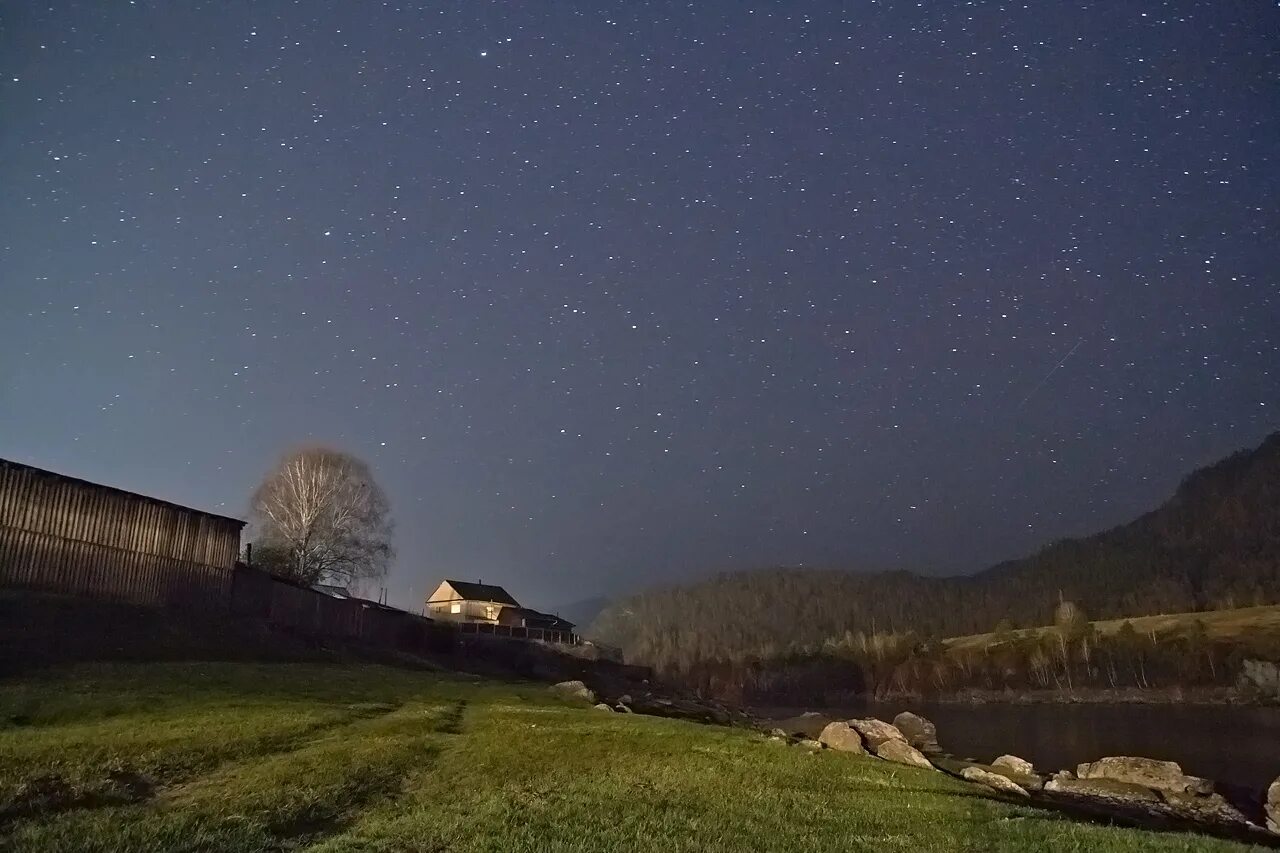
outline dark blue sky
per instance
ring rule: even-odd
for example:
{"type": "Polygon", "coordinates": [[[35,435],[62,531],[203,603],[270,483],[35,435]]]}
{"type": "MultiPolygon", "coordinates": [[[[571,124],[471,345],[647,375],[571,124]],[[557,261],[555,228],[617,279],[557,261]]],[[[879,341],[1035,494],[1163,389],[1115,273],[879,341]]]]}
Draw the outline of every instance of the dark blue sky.
{"type": "Polygon", "coordinates": [[[3,6],[0,62],[0,455],[229,514],[244,514],[251,489],[283,450],[321,439],[368,459],[394,502],[399,558],[390,579],[393,602],[412,606],[443,575],[505,583],[525,603],[542,607],[729,568],[783,563],[960,572],[1130,518],[1164,499],[1186,472],[1280,427],[1280,219],[1280,12],[1273,4],[1143,3],[486,3],[16,3],[3,6]]]}

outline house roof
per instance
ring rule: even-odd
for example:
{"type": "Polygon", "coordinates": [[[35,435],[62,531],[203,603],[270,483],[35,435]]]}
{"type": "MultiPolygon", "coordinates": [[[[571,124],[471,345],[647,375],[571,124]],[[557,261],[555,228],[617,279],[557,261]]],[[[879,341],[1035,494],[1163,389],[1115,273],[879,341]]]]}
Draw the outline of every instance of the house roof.
{"type": "Polygon", "coordinates": [[[350,591],[344,587],[338,585],[319,583],[313,583],[310,588],[315,591],[335,598],[348,599],[354,598],[350,591]]]}
{"type": "Polygon", "coordinates": [[[500,586],[447,579],[444,581],[449,584],[462,599],[476,601],[490,601],[501,604],[519,607],[518,602],[500,586]]]}
{"type": "Polygon", "coordinates": [[[500,617],[509,613],[519,618],[523,618],[549,622],[558,630],[571,630],[575,624],[558,616],[537,611],[529,608],[504,606],[501,611],[500,617]]]}

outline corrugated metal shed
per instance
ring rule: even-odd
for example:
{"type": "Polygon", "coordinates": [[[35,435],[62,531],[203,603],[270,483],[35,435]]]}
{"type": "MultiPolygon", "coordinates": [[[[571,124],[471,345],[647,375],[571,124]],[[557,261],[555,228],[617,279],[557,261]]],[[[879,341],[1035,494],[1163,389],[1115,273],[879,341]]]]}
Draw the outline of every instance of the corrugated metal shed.
{"type": "Polygon", "coordinates": [[[151,605],[227,606],[243,521],[0,459],[0,584],[113,599],[151,605]]]}

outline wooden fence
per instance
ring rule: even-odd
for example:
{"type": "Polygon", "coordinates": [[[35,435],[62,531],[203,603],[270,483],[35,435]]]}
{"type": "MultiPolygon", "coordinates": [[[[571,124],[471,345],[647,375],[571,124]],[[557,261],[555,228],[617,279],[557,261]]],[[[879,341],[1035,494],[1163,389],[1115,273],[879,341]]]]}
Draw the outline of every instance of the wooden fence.
{"type": "Polygon", "coordinates": [[[581,645],[581,638],[573,632],[485,623],[458,622],[454,624],[457,630],[463,633],[485,634],[502,637],[542,641],[568,645],[581,645]]]}
{"type": "Polygon", "coordinates": [[[360,598],[338,598],[282,580],[265,572],[237,564],[230,591],[230,606],[233,613],[261,619],[273,625],[308,637],[352,641],[378,646],[412,649],[443,650],[452,644],[448,629],[429,619],[360,598]]]}
{"type": "Polygon", "coordinates": [[[147,605],[196,607],[224,604],[230,592],[232,567],[237,555],[243,522],[0,459],[0,585],[118,600],[147,605]]]}

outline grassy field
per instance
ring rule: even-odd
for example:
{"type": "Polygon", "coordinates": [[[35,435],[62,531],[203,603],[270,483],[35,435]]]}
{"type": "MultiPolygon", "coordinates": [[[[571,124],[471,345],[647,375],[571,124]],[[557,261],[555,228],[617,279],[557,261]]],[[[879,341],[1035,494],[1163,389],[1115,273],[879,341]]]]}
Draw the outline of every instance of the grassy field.
{"type": "Polygon", "coordinates": [[[936,773],[830,752],[814,754],[743,731],[595,710],[556,700],[544,689],[377,667],[316,664],[163,664],[86,665],[0,683],[0,851],[317,851],[322,853],[436,851],[740,851],[1241,850],[1238,845],[1193,836],[1157,834],[1072,822],[1056,814],[998,800],[977,788],[936,773]]]}
{"type": "MultiPolygon", "coordinates": [[[[1280,637],[1280,606],[1270,605],[1238,609],[1135,617],[1129,619],[1105,620],[1092,623],[1097,631],[1103,634],[1114,633],[1125,621],[1129,621],[1138,633],[1164,635],[1186,632],[1195,620],[1199,620],[1204,624],[1207,636],[1212,640],[1225,641],[1239,641],[1246,638],[1280,637]]],[[[945,642],[950,650],[981,649],[991,644],[994,634],[985,633],[952,638],[945,642]]],[[[1018,636],[1029,636],[1053,630],[1051,626],[1015,631],[1018,636]]]]}

